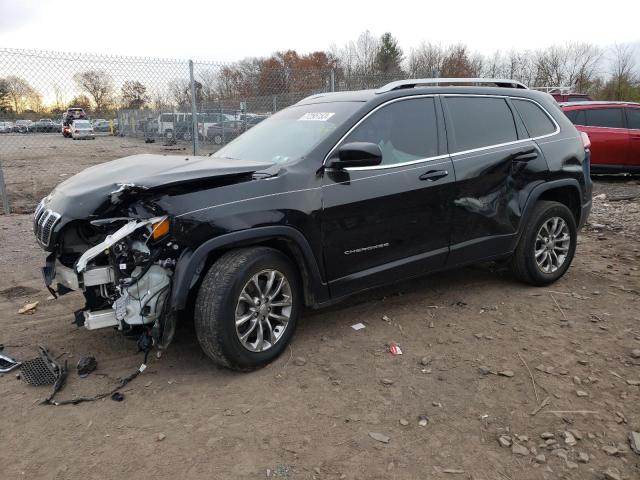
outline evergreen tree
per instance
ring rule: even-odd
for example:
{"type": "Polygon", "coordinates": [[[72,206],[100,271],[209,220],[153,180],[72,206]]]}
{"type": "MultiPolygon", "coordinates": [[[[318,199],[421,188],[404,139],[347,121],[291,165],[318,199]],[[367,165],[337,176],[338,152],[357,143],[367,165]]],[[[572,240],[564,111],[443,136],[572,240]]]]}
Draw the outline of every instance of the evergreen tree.
{"type": "Polygon", "coordinates": [[[388,31],[381,36],[380,43],[376,56],[376,68],[379,73],[387,74],[400,73],[402,70],[401,64],[403,60],[403,50],[398,46],[398,42],[388,31]]]}

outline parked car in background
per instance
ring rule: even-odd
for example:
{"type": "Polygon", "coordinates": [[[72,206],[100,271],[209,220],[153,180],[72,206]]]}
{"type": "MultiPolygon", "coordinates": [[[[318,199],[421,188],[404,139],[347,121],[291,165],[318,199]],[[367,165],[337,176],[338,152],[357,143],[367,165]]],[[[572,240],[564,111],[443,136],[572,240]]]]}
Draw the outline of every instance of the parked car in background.
{"type": "Polygon", "coordinates": [[[93,127],[88,120],[81,119],[79,120],[74,120],[70,126],[71,130],[71,135],[74,140],[79,139],[95,139],[95,135],[93,127]]]}
{"type": "Polygon", "coordinates": [[[269,117],[267,116],[251,116],[246,118],[245,123],[245,130],[247,130],[251,128],[269,117]]]}
{"type": "Polygon", "coordinates": [[[1,122],[0,123],[0,133],[9,133],[13,132],[13,123],[8,121],[3,121],[1,122]]]}
{"type": "Polygon", "coordinates": [[[572,87],[535,87],[534,89],[548,93],[559,103],[566,102],[591,101],[592,99],[588,94],[578,93],[573,91],[572,87]]]}
{"type": "Polygon", "coordinates": [[[561,108],[578,130],[586,133],[591,141],[591,170],[595,173],[640,173],[640,103],[626,102],[587,101],[589,102],[573,102],[560,104],[561,108]]]}
{"type": "MultiPolygon", "coordinates": [[[[191,136],[193,129],[192,114],[183,112],[176,112],[172,113],[163,113],[154,118],[145,122],[144,131],[149,133],[153,132],[158,135],[168,138],[174,138],[180,140],[191,140],[191,136]]],[[[209,127],[214,124],[224,121],[233,119],[232,115],[226,113],[216,112],[202,112],[197,114],[198,128],[199,138],[203,139],[209,127]]]]}
{"type": "Polygon", "coordinates": [[[16,120],[13,126],[13,131],[19,133],[28,133],[33,123],[31,120],[16,120]]]}
{"type": "Polygon", "coordinates": [[[57,124],[50,119],[40,119],[33,124],[31,129],[35,132],[55,132],[57,129],[57,124]]]}
{"type": "Polygon", "coordinates": [[[83,108],[77,107],[73,107],[68,109],[62,116],[61,127],[61,132],[65,138],[71,137],[71,125],[73,121],[82,119],[86,119],[86,114],[83,108]]]}
{"type": "Polygon", "coordinates": [[[109,132],[111,131],[111,127],[109,121],[102,119],[98,120],[94,120],[93,123],[93,127],[95,132],[109,132]]]}
{"type": "Polygon", "coordinates": [[[231,120],[229,121],[225,121],[214,124],[208,127],[206,138],[215,144],[220,145],[224,143],[227,143],[241,135],[245,130],[245,122],[238,120],[231,120]]]}

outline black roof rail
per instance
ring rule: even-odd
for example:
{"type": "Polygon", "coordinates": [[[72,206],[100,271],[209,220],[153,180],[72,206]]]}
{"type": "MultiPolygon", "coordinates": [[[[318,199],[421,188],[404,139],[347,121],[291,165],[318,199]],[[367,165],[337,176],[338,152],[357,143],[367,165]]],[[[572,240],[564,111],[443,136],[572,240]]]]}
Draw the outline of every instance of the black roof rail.
{"type": "Polygon", "coordinates": [[[419,86],[438,85],[446,85],[459,84],[480,86],[484,84],[492,84],[499,87],[525,89],[529,87],[518,81],[507,79],[481,78],[428,78],[426,79],[410,79],[395,81],[387,84],[377,89],[375,93],[379,94],[401,89],[412,88],[419,86]]]}

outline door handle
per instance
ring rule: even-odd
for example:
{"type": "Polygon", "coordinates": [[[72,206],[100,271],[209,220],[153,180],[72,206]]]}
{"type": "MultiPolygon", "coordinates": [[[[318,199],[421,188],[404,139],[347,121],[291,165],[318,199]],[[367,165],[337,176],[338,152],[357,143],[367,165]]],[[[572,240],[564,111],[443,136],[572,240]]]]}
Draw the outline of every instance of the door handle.
{"type": "Polygon", "coordinates": [[[518,151],[511,155],[511,159],[514,161],[528,161],[538,158],[538,151],[534,148],[518,151]]]}
{"type": "Polygon", "coordinates": [[[420,181],[434,181],[444,177],[448,176],[449,172],[446,170],[432,170],[426,172],[419,176],[420,181]]]}

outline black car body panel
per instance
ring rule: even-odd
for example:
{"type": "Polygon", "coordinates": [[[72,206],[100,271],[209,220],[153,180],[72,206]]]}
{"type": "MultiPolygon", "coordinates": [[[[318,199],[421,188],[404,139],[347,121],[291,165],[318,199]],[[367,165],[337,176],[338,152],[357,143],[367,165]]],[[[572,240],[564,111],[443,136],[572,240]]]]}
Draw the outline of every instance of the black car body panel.
{"type": "MultiPolygon", "coordinates": [[[[65,234],[66,230],[107,218],[147,219],[162,216],[170,218],[171,227],[163,248],[175,249],[170,308],[183,310],[212,260],[228,249],[255,244],[272,246],[285,252],[298,266],[304,284],[306,305],[317,307],[361,290],[432,271],[511,255],[536,199],[557,199],[569,205],[582,225],[590,210],[591,189],[588,155],[580,136],[549,95],[525,89],[474,87],[415,87],[380,93],[369,91],[322,94],[310,97],[287,109],[331,111],[333,105],[348,104],[342,120],[301,158],[271,162],[213,157],[138,155],[92,167],[60,184],[41,204],[62,218],[54,224],[47,248],[70,269],[79,256],[78,238],[99,238],[98,233],[65,234]],[[329,165],[340,144],[368,118],[391,103],[424,98],[435,110],[432,152],[426,157],[393,164],[360,168],[333,169],[329,165]],[[467,97],[500,99],[513,115],[513,141],[468,149],[457,146],[451,98],[467,97]],[[533,102],[549,116],[554,130],[544,135],[531,135],[513,99],[533,102]]],[[[234,143],[278,119],[277,113],[237,139],[234,143]]]]}

